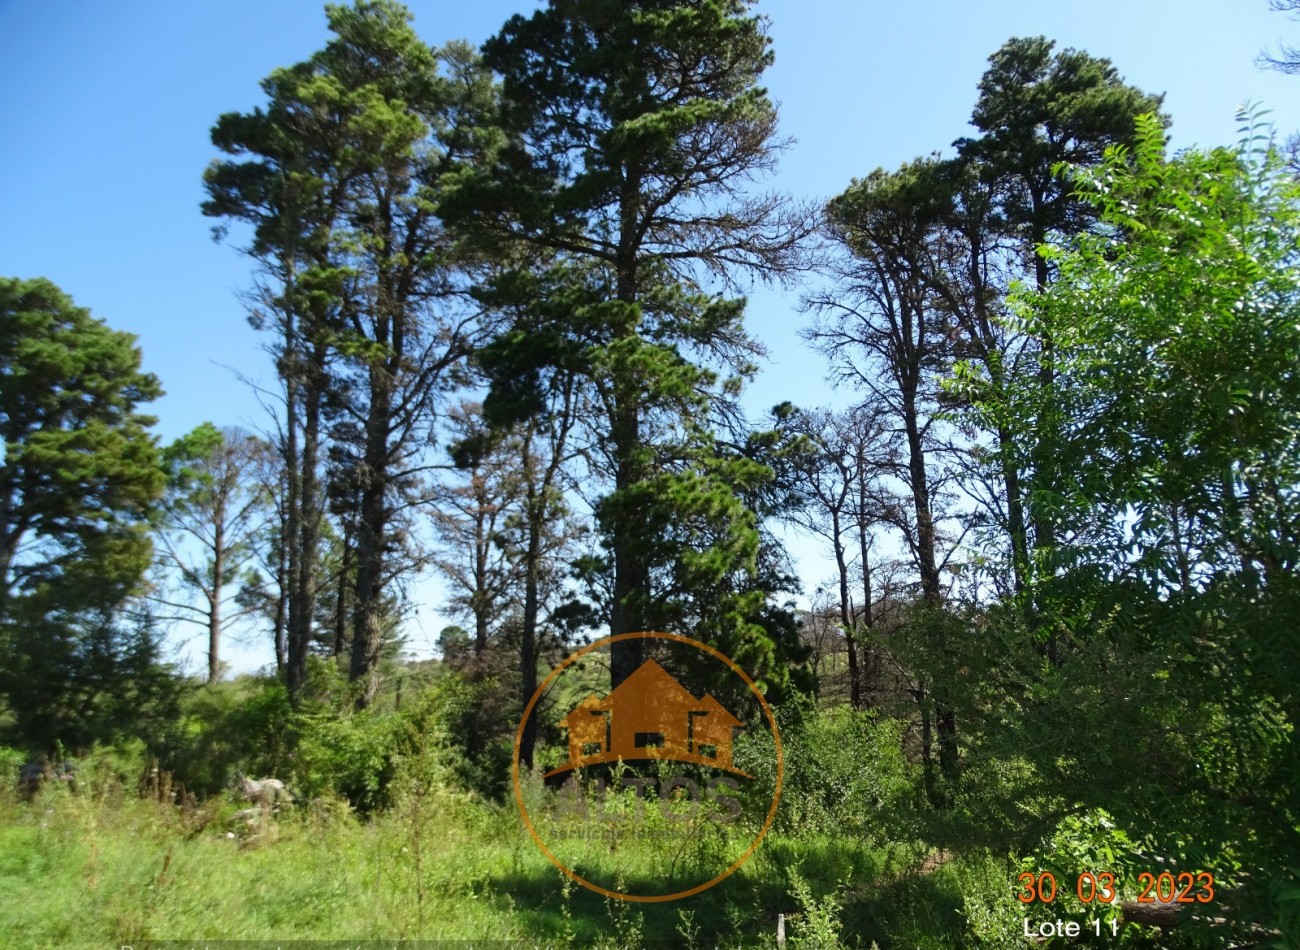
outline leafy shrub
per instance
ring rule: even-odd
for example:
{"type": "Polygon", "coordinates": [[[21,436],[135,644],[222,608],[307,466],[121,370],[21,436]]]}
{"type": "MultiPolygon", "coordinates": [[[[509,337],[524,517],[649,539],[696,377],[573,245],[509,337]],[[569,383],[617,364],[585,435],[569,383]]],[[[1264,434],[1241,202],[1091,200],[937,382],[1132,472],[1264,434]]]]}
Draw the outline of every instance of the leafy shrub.
{"type": "Polygon", "coordinates": [[[444,759],[452,771],[449,779],[461,787],[496,800],[503,799],[510,784],[516,716],[504,707],[514,701],[514,695],[493,678],[473,683],[456,673],[448,672],[443,675],[405,711],[409,742],[425,747],[437,746],[445,750],[444,759]]]}
{"type": "Polygon", "coordinates": [[[0,788],[12,785],[17,779],[20,768],[26,761],[25,754],[16,749],[0,745],[0,788]]]}
{"type": "Polygon", "coordinates": [[[137,796],[150,766],[151,756],[147,744],[141,739],[122,739],[111,745],[96,746],[83,756],[73,762],[77,790],[101,798],[133,798],[137,796]]]}
{"type": "Polygon", "coordinates": [[[788,872],[791,894],[799,904],[802,911],[791,920],[793,934],[790,942],[793,947],[809,950],[836,950],[843,946],[840,936],[842,925],[840,921],[842,885],[831,892],[818,897],[814,895],[812,887],[799,873],[797,867],[789,867],[788,872]]]}
{"type": "Polygon", "coordinates": [[[296,758],[295,779],[298,790],[309,798],[331,793],[347,798],[353,809],[365,815],[390,804],[390,785],[396,773],[397,761],[401,754],[403,724],[398,714],[364,711],[340,716],[327,715],[300,720],[301,738],[296,758]]]}
{"type": "MultiPolygon", "coordinates": [[[[859,834],[868,837],[885,837],[890,813],[910,796],[915,782],[902,750],[902,723],[843,706],[818,711],[779,709],[777,723],[781,726],[785,769],[784,787],[778,820],[783,831],[859,834]]],[[[776,767],[769,757],[746,758],[742,749],[751,740],[743,735],[737,746],[737,761],[744,761],[743,769],[765,779],[776,767]]]]}
{"type": "Polygon", "coordinates": [[[189,790],[201,795],[215,794],[227,786],[237,768],[255,775],[280,775],[288,773],[297,728],[287,691],[277,679],[243,676],[232,682],[215,683],[191,691],[183,701],[181,715],[158,749],[159,764],[189,790]]]}
{"type": "Polygon", "coordinates": [[[422,783],[458,787],[500,796],[509,777],[512,748],[500,735],[486,733],[481,700],[490,689],[489,684],[471,684],[456,674],[447,674],[417,696],[400,712],[333,710],[326,707],[299,715],[296,725],[300,739],[294,773],[301,791],[311,797],[329,792],[345,797],[358,812],[366,814],[394,804],[394,781],[403,774],[422,783]]]}
{"type": "Polygon", "coordinates": [[[1022,922],[1028,908],[1016,899],[1016,889],[1011,885],[1019,868],[1009,859],[989,857],[981,862],[978,858],[960,859],[953,864],[959,876],[963,915],[966,921],[965,940],[967,945],[988,950],[1019,950],[1027,945],[1022,933],[1022,922]]]}

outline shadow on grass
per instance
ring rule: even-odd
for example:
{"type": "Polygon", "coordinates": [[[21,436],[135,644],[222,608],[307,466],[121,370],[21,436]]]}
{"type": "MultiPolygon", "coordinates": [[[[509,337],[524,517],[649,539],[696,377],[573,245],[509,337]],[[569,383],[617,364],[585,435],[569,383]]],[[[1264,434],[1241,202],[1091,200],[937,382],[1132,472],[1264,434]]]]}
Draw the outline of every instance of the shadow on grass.
{"type": "MultiPolygon", "coordinates": [[[[774,940],[777,912],[791,913],[796,909],[782,881],[745,875],[744,869],[711,888],[690,897],[664,902],[633,902],[606,897],[574,883],[565,894],[566,877],[557,869],[499,875],[489,880],[493,891],[510,899],[517,915],[527,921],[530,935],[546,941],[572,939],[580,945],[611,938],[622,945],[634,931],[645,945],[687,947],[686,933],[691,932],[696,946],[750,945],[774,940]]],[[[646,876],[628,875],[621,880],[625,893],[651,895],[665,893],[663,881],[646,876]]]]}
{"type": "Polygon", "coordinates": [[[768,873],[784,881],[787,892],[791,867],[796,869],[815,895],[839,894],[841,931],[840,939],[843,946],[869,948],[874,941],[881,950],[952,947],[964,947],[965,921],[960,912],[963,902],[959,883],[947,868],[926,874],[918,872],[907,848],[895,847],[893,861],[886,850],[856,838],[780,838],[765,846],[762,864],[770,866],[768,873]]]}
{"type": "Polygon", "coordinates": [[[894,950],[922,948],[961,948],[965,946],[965,921],[960,911],[963,904],[960,888],[950,875],[941,871],[927,874],[913,873],[890,880],[881,880],[854,888],[846,895],[842,912],[844,943],[848,946],[870,947],[874,940],[881,950],[894,950]]]}
{"type": "MultiPolygon", "coordinates": [[[[745,866],[722,882],[694,896],[667,902],[630,902],[608,898],[573,883],[565,894],[565,878],[558,869],[548,867],[493,876],[490,888],[525,921],[530,936],[546,942],[568,940],[584,945],[603,939],[624,946],[634,932],[646,946],[689,946],[685,933],[694,928],[693,944],[700,947],[775,945],[778,913],[787,915],[787,935],[797,935],[801,909],[790,893],[790,869],[795,867],[817,897],[839,893],[842,945],[869,948],[874,940],[880,948],[961,947],[964,930],[961,893],[955,877],[942,869],[933,873],[901,873],[887,864],[883,853],[857,841],[771,837],[745,866]]],[[[663,894],[667,889],[661,879],[629,872],[622,878],[623,891],[636,894],[663,894]]]]}

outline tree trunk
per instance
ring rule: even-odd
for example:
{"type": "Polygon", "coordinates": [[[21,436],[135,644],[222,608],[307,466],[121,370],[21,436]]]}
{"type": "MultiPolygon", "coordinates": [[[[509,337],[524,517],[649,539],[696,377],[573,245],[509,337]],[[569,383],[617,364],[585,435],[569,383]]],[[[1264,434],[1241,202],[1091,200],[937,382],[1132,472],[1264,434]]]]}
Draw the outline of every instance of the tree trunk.
{"type": "Polygon", "coordinates": [[[916,528],[917,565],[920,577],[922,594],[928,604],[937,605],[940,598],[940,587],[936,553],[935,534],[925,455],[914,398],[912,393],[904,396],[905,430],[909,453],[909,479],[911,486],[916,528]]]}
{"type": "MultiPolygon", "coordinates": [[[[905,428],[909,452],[909,469],[915,512],[917,535],[917,558],[924,603],[931,609],[939,609],[941,596],[934,524],[923,445],[915,403],[915,392],[904,394],[905,428]]],[[[955,712],[940,691],[932,690],[934,730],[937,734],[939,771],[949,780],[955,780],[958,773],[958,743],[955,712]]],[[[945,807],[950,797],[934,780],[931,753],[931,717],[928,710],[923,709],[923,760],[927,771],[926,784],[928,797],[934,807],[945,807]]],[[[943,648],[931,631],[925,631],[932,650],[943,648]]]]}
{"type": "Polygon", "coordinates": [[[286,540],[288,536],[288,522],[282,516],[280,524],[280,534],[276,541],[276,599],[273,618],[273,633],[277,676],[286,679],[288,662],[287,624],[289,597],[291,589],[289,566],[289,550],[291,546],[286,540]]]}
{"type": "MultiPolygon", "coordinates": [[[[643,631],[645,626],[640,602],[646,595],[649,586],[648,572],[637,552],[634,527],[639,518],[623,503],[613,529],[614,577],[610,631],[612,635],[643,631]]],[[[635,396],[625,391],[616,417],[614,441],[620,457],[617,462],[615,492],[624,494],[641,480],[640,468],[634,459],[638,445],[638,415],[635,396]]],[[[611,689],[620,684],[639,668],[644,660],[644,641],[632,639],[613,644],[611,648],[611,689]]],[[[616,388],[630,389],[634,388],[616,383],[616,388]]]]}
{"type": "Polygon", "coordinates": [[[304,428],[306,352],[301,333],[292,284],[293,264],[289,265],[290,276],[285,290],[286,308],[280,372],[285,381],[285,441],[282,449],[286,481],[284,532],[281,542],[285,551],[284,564],[287,583],[283,658],[282,665],[291,702],[296,708],[301,699],[302,686],[305,679],[305,659],[299,664],[301,631],[304,623],[304,579],[308,534],[304,508],[304,470],[306,466],[306,432],[304,428]]]}
{"type": "Polygon", "coordinates": [[[849,595],[849,580],[844,548],[840,538],[841,523],[839,511],[834,509],[830,512],[832,518],[833,546],[837,568],[840,605],[840,618],[847,644],[850,684],[850,705],[856,709],[861,707],[861,683],[852,612],[849,595]]]}
{"type": "MultiPolygon", "coordinates": [[[[611,635],[645,630],[645,619],[642,605],[649,594],[650,581],[648,567],[637,548],[642,519],[639,511],[630,511],[627,505],[627,492],[645,479],[640,428],[641,390],[638,381],[625,369],[615,369],[613,415],[610,434],[615,454],[615,492],[620,495],[620,507],[613,526],[614,575],[611,635]]],[[[620,231],[617,255],[617,299],[628,307],[618,337],[629,341],[638,335],[637,298],[637,256],[640,194],[638,173],[626,168],[620,195],[620,231]]],[[[611,688],[617,687],[642,665],[645,657],[645,641],[635,639],[613,644],[611,648],[611,688]]]]}
{"type": "Polygon", "coordinates": [[[916,688],[911,691],[920,711],[921,723],[921,752],[923,785],[927,799],[933,807],[938,808],[942,806],[943,798],[937,778],[933,753],[934,743],[931,711],[927,703],[927,696],[924,688],[916,688]]]}
{"type": "Polygon", "coordinates": [[[7,617],[8,600],[13,581],[11,574],[16,548],[23,533],[21,525],[11,525],[15,505],[14,494],[16,489],[11,480],[7,480],[7,484],[0,492],[0,618],[7,617]]]}
{"type": "Polygon", "coordinates": [[[385,366],[373,364],[370,371],[370,402],[366,425],[361,503],[357,528],[357,588],[350,679],[362,686],[356,701],[357,708],[365,708],[373,701],[378,689],[378,664],[383,642],[383,574],[388,515],[387,504],[387,467],[388,435],[391,422],[391,378],[385,366]]]}
{"type": "Polygon", "coordinates": [[[208,633],[208,683],[214,683],[220,678],[220,665],[221,603],[225,569],[224,513],[219,508],[214,522],[212,577],[212,588],[209,602],[208,633]]]}
{"type": "Polygon", "coordinates": [[[475,624],[474,644],[475,662],[474,676],[481,672],[484,655],[487,651],[489,638],[490,614],[494,607],[488,595],[487,586],[491,539],[488,535],[487,508],[491,502],[485,485],[479,484],[474,499],[475,506],[474,519],[475,540],[474,561],[474,592],[472,596],[472,608],[475,624]]]}
{"type": "MultiPolygon", "coordinates": [[[[874,628],[875,622],[873,602],[873,587],[869,556],[870,542],[868,528],[868,519],[865,472],[865,460],[859,447],[858,464],[860,475],[857,519],[862,579],[863,605],[860,624],[861,629],[869,632],[874,628]]],[[[877,675],[877,650],[868,649],[863,659],[863,679],[869,683],[874,682],[877,675]]],[[[855,631],[859,626],[855,617],[855,631]]]]}
{"type": "Polygon", "coordinates": [[[335,606],[333,655],[336,659],[342,655],[347,644],[347,630],[349,615],[350,574],[352,565],[354,542],[351,530],[345,524],[342,542],[342,549],[336,587],[336,602],[335,606]]]}
{"type": "Polygon", "coordinates": [[[1013,459],[1009,457],[1012,444],[1012,436],[1004,426],[999,426],[997,433],[1002,464],[1003,483],[1007,498],[1008,529],[1011,545],[1014,590],[1017,595],[1023,593],[1029,581],[1030,565],[1020,474],[1013,459]]]}
{"type": "Polygon", "coordinates": [[[307,677],[307,658],[310,652],[316,605],[320,519],[320,481],[319,476],[320,422],[322,398],[318,370],[324,361],[324,345],[314,344],[309,370],[313,376],[303,388],[304,398],[301,457],[298,461],[300,492],[297,516],[298,540],[296,554],[298,562],[293,593],[290,601],[287,669],[290,698],[295,708],[300,704],[307,677]]]}
{"type": "MultiPolygon", "coordinates": [[[[525,582],[523,619],[520,648],[521,702],[526,707],[537,687],[537,633],[539,608],[539,570],[541,554],[541,536],[543,528],[544,506],[539,504],[532,484],[528,488],[527,510],[528,514],[528,537],[525,555],[525,582]]],[[[535,713],[524,721],[518,757],[525,768],[532,768],[537,733],[535,713]]]]}

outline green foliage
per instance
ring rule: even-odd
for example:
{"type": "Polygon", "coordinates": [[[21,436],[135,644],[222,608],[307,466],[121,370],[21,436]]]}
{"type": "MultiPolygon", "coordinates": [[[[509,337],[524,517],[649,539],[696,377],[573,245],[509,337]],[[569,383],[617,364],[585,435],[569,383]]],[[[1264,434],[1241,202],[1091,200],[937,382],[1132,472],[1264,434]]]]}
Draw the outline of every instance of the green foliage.
{"type": "Polygon", "coordinates": [[[164,485],[155,442],[148,430],[154,420],[136,409],[161,394],[157,379],[140,371],[141,356],[132,335],[111,330],[46,280],[0,279],[0,434],[5,453],[0,464],[0,497],[6,499],[0,517],[0,690],[13,714],[16,739],[36,749],[62,738],[71,746],[109,737],[129,722],[133,703],[148,705],[156,683],[157,641],[149,625],[117,620],[113,613],[138,589],[151,557],[147,519],[164,485]],[[138,695],[131,680],[140,677],[138,695]]]}
{"type": "Polygon", "coordinates": [[[1270,581],[1295,558],[1295,536],[1289,529],[1298,460],[1296,434],[1300,387],[1292,370],[1300,344],[1296,321],[1297,189],[1276,158],[1240,149],[1185,153],[1169,163],[1164,160],[1159,127],[1150,119],[1132,156],[1116,150],[1098,171],[1077,176],[1081,193],[1095,204],[1113,232],[1080,240],[1074,248],[1052,252],[1065,287],[1040,299],[1025,296],[1018,302],[1024,319],[1057,335],[1061,352],[1053,365],[1063,378],[1051,396],[1056,412],[1047,416],[1064,471],[1076,470],[1053,514],[1079,520],[1069,506],[1087,504],[1099,521],[1074,547],[1098,560],[1132,552],[1140,581],[1164,589],[1199,587],[1244,555],[1247,573],[1267,572],[1270,581]],[[1139,514],[1131,527],[1115,524],[1127,506],[1139,514]]]}
{"type": "Polygon", "coordinates": [[[1167,161],[1160,121],[1140,119],[1135,147],[1110,149],[1100,167],[1073,173],[1079,197],[1096,209],[1102,228],[1048,252],[1059,278],[1045,293],[1022,291],[1013,303],[1028,332],[1052,339],[1050,387],[1024,380],[1005,405],[988,405],[1051,470],[1033,504],[1063,541],[1041,552],[1043,575],[1030,593],[1043,622],[1065,650],[1055,666],[1025,656],[1008,746],[1053,749],[1034,760],[1034,773],[1060,799],[1106,809],[1126,835],[1179,869],[1216,868],[1226,887],[1240,888],[1232,903],[1236,917],[1285,928],[1291,911],[1275,889],[1300,864],[1297,717],[1300,534],[1296,533],[1300,478],[1300,282],[1300,189],[1265,141],[1253,136],[1236,149],[1189,151],[1167,161]]]}
{"type": "Polygon", "coordinates": [[[58,743],[75,752],[132,735],[159,742],[177,715],[179,697],[184,687],[173,667],[165,661],[161,633],[147,616],[114,616],[105,612],[83,613],[74,604],[65,609],[52,609],[38,617],[27,616],[30,600],[14,613],[25,621],[8,631],[0,655],[0,686],[12,707],[12,725],[5,731],[11,741],[34,752],[51,752],[58,743]]]}
{"type": "MultiPolygon", "coordinates": [[[[828,834],[850,834],[856,839],[879,843],[895,839],[898,818],[915,789],[916,775],[903,754],[901,722],[843,705],[819,711],[805,709],[801,715],[790,703],[778,713],[786,769],[778,825],[788,831],[803,829],[828,834]]],[[[775,769],[770,755],[746,757],[744,739],[734,753],[744,769],[759,777],[759,785],[775,769]]]]}
{"type": "Polygon", "coordinates": [[[1027,906],[1017,901],[1014,881],[1018,869],[1011,861],[994,859],[981,854],[974,860],[968,860],[968,865],[957,869],[960,884],[961,912],[965,922],[961,945],[992,950],[1023,950],[1026,943],[1023,933],[1023,921],[1026,917],[1027,906]]]}
{"type": "Polygon", "coordinates": [[[493,692],[491,684],[470,684],[454,674],[445,674],[433,685],[411,695],[400,710],[354,709],[355,689],[333,661],[313,658],[301,708],[294,711],[283,681],[250,677],[189,689],[176,722],[150,745],[162,768],[187,790],[207,797],[227,789],[236,770],[253,777],[275,776],[287,781],[302,798],[342,798],[359,814],[371,816],[395,804],[399,778],[417,766],[427,772],[423,779],[448,788],[474,789],[486,796],[499,796],[509,775],[510,746],[496,730],[497,715],[483,716],[480,701],[493,692]],[[490,727],[491,741],[475,742],[490,727]]]}
{"type": "MultiPolygon", "coordinates": [[[[983,133],[978,139],[962,139],[957,143],[964,158],[975,160],[981,177],[1000,183],[1005,220],[1032,246],[1045,241],[1050,233],[1079,233],[1095,218],[1096,208],[1074,195],[1059,167],[1087,167],[1100,163],[1107,148],[1117,144],[1130,145],[1137,131],[1135,120],[1141,114],[1157,114],[1163,98],[1125,84],[1110,61],[1073,48],[1054,53],[1055,43],[1042,36],[1011,39],[989,58],[990,65],[979,84],[980,95],[970,122],[983,133]]],[[[1156,120],[1161,128],[1169,124],[1168,118],[1160,114],[1156,120]]]]}
{"type": "Polygon", "coordinates": [[[838,950],[842,947],[840,914],[843,909],[839,890],[816,897],[810,885],[799,873],[797,868],[791,867],[788,871],[791,894],[799,903],[801,910],[794,921],[793,933],[790,946],[803,950],[838,950]]]}
{"type": "Polygon", "coordinates": [[[185,490],[211,487],[213,479],[211,473],[203,470],[201,462],[211,457],[223,445],[224,437],[220,429],[210,422],[204,422],[169,445],[162,452],[162,460],[168,475],[169,486],[185,490]]]}
{"type": "Polygon", "coordinates": [[[459,787],[472,790],[491,800],[505,799],[511,768],[517,711],[513,690],[503,689],[499,680],[490,678],[473,681],[452,673],[445,673],[404,713],[413,742],[417,741],[421,749],[441,748],[448,771],[447,781],[459,787]]]}
{"type": "Polygon", "coordinates": [[[182,786],[199,795],[214,795],[225,789],[238,769],[251,776],[286,775],[298,730],[283,682],[244,675],[236,680],[191,689],[184,699],[175,724],[156,748],[161,767],[169,771],[182,786]]]}
{"type": "Polygon", "coordinates": [[[132,335],[110,329],[45,280],[0,279],[0,437],[6,447],[0,469],[0,489],[6,499],[0,551],[1,619],[11,621],[22,600],[46,608],[57,603],[64,611],[111,608],[136,589],[151,552],[144,521],[164,484],[154,439],[148,432],[154,418],[137,413],[137,406],[162,394],[156,378],[140,371],[141,355],[132,335]]]}
{"type": "MultiPolygon", "coordinates": [[[[769,631],[757,622],[767,592],[753,582],[758,548],[757,523],[743,496],[771,478],[771,472],[731,449],[717,431],[736,416],[734,398],[760,350],[742,329],[744,302],[715,294],[708,280],[740,267],[761,273],[779,273],[799,263],[799,245],[812,220],[777,197],[749,198],[750,182],[774,162],[776,111],[757,79],[772,60],[764,25],[744,0],[683,5],[624,5],[555,0],[529,16],[516,15],[484,46],[485,62],[502,75],[502,122],[511,142],[493,169],[449,196],[446,208],[485,239],[536,265],[510,269],[484,290],[516,316],[480,361],[491,380],[488,418],[520,418],[539,411],[543,378],[557,371],[574,373],[590,386],[594,408],[587,453],[603,491],[595,506],[607,556],[583,563],[593,600],[615,633],[649,629],[690,629],[728,649],[749,649],[745,662],[764,676],[776,674],[769,631]]],[[[639,664],[635,642],[615,645],[612,677],[619,682],[639,664]]]]}
{"type": "MultiPolygon", "coordinates": [[[[308,703],[293,719],[295,733],[300,737],[293,755],[292,771],[306,795],[330,793],[345,798],[357,812],[368,815],[394,804],[400,778],[451,788],[468,789],[493,798],[502,797],[509,774],[511,745],[501,728],[502,717],[495,712],[484,713],[484,701],[500,693],[491,682],[471,683],[449,671],[406,703],[400,712],[371,709],[352,711],[345,692],[337,695],[334,704],[308,703]]],[[[497,709],[490,701],[487,710],[497,709]]]]}
{"type": "Polygon", "coordinates": [[[302,725],[302,737],[295,755],[295,770],[304,795],[313,796],[329,793],[345,798],[356,811],[366,816],[391,803],[391,784],[396,773],[401,721],[395,716],[363,711],[351,713],[330,711],[324,715],[307,719],[302,725]]]}
{"type": "Polygon", "coordinates": [[[20,767],[28,760],[27,754],[15,748],[0,746],[0,793],[7,786],[17,779],[20,767]]]}
{"type": "MultiPolygon", "coordinates": [[[[623,169],[639,169],[637,189],[647,199],[666,199],[648,243],[668,252],[668,222],[698,197],[674,194],[674,182],[684,181],[715,194],[731,191],[734,177],[763,164],[766,140],[776,113],[757,79],[773,59],[762,23],[741,0],[653,8],[556,0],[527,18],[516,14],[484,48],[487,62],[504,76],[505,125],[549,141],[534,167],[518,165],[515,177],[500,185],[527,228],[574,227],[579,209],[598,209],[624,188],[623,169]],[[696,165],[702,140],[728,129],[758,137],[713,145],[719,164],[708,170],[696,165]]],[[[696,225],[699,232],[739,225],[717,220],[696,225]]],[[[576,240],[586,244],[594,235],[580,233],[576,240]]],[[[735,247],[737,258],[747,252],[735,247]]]]}

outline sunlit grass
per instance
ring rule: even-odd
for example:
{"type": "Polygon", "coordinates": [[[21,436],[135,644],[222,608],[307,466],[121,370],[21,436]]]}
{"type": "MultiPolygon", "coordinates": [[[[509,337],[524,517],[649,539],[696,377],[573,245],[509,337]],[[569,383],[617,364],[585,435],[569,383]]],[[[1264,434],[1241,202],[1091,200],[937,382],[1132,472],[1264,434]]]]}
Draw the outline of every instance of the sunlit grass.
{"type": "MultiPolygon", "coordinates": [[[[29,805],[0,792],[0,932],[17,936],[8,943],[21,946],[118,945],[149,940],[244,939],[438,939],[506,941],[522,946],[572,942],[583,945],[774,946],[777,914],[785,914],[794,947],[802,908],[790,892],[790,869],[817,895],[838,894],[844,906],[843,946],[917,946],[883,939],[904,917],[930,935],[922,946],[961,946],[953,882],[941,876],[919,884],[900,874],[901,858],[862,844],[821,836],[770,836],[752,860],[727,880],[694,898],[657,905],[612,901],[570,884],[530,841],[514,809],[433,787],[364,822],[342,807],[318,802],[294,807],[253,827],[232,818],[242,806],[222,799],[186,808],[131,797],[120,791],[45,792],[29,805]]],[[[654,882],[681,842],[652,834],[626,834],[601,871],[632,888],[654,882]]]]}

